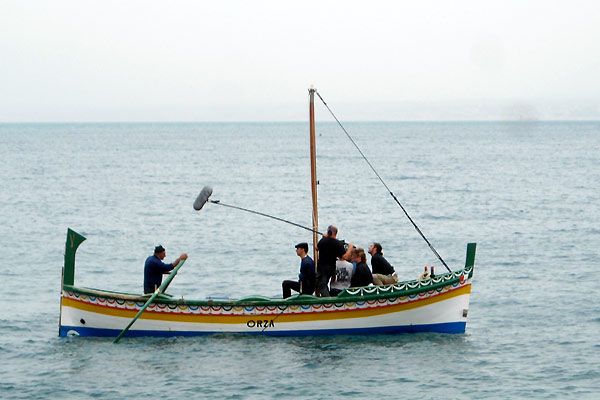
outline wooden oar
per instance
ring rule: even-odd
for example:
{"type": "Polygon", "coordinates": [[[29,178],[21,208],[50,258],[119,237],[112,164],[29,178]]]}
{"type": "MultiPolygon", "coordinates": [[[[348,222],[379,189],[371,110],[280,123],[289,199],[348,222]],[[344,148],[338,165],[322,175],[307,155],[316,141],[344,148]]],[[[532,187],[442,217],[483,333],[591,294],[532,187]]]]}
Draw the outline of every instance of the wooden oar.
{"type": "Polygon", "coordinates": [[[113,342],[114,343],[118,343],[119,341],[126,333],[135,322],[141,315],[145,310],[154,300],[158,295],[162,294],[173,279],[179,270],[185,262],[185,260],[181,260],[180,262],[155,292],[151,296],[129,324],[123,329],[113,342]]]}

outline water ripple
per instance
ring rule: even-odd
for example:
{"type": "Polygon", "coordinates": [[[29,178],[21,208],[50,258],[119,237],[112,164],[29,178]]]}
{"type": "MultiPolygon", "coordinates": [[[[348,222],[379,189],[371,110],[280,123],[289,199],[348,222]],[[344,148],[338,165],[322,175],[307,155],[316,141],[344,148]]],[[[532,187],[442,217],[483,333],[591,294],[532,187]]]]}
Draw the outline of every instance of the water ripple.
{"type": "MultiPolygon", "coordinates": [[[[600,147],[600,122],[536,123],[535,129],[521,123],[423,123],[350,123],[347,128],[360,130],[361,141],[387,182],[436,249],[452,265],[463,265],[466,242],[479,242],[467,334],[455,336],[428,334],[397,336],[286,338],[246,337],[227,334],[196,338],[130,338],[115,346],[110,339],[57,338],[58,298],[67,226],[82,231],[88,238],[77,253],[76,281],[82,286],[139,292],[144,259],[158,242],[167,247],[168,259],[183,251],[190,254],[188,265],[171,285],[171,293],[202,299],[213,293],[236,297],[258,294],[279,294],[281,281],[297,275],[298,261],[292,245],[311,238],[298,228],[215,206],[196,214],[190,206],[202,185],[211,184],[220,200],[310,225],[309,171],[306,153],[306,123],[209,124],[76,124],[0,125],[0,154],[4,167],[0,232],[10,267],[6,268],[4,297],[0,298],[0,399],[65,398],[223,398],[320,398],[325,393],[337,398],[594,398],[599,391],[597,330],[600,319],[593,297],[600,274],[597,267],[600,213],[590,205],[597,204],[600,179],[596,149],[600,147]]],[[[320,225],[338,224],[342,237],[364,246],[378,240],[402,277],[417,277],[424,265],[439,262],[351,147],[344,147],[335,124],[319,124],[320,225]]]]}

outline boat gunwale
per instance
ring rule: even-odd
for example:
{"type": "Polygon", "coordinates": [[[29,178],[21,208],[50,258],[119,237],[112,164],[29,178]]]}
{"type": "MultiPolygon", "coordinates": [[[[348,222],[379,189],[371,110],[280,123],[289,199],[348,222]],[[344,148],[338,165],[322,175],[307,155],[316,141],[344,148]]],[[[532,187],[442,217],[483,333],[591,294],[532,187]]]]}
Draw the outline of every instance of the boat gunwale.
{"type": "MultiPolygon", "coordinates": [[[[209,299],[201,300],[170,297],[162,295],[152,303],[159,304],[195,306],[280,306],[326,304],[336,304],[411,296],[445,287],[463,283],[461,277],[466,281],[472,277],[473,266],[449,273],[441,274],[426,280],[418,280],[406,281],[393,285],[371,286],[359,288],[351,288],[352,293],[346,290],[336,297],[318,297],[310,295],[296,295],[286,299],[270,298],[261,298],[261,296],[249,296],[238,299],[209,299]],[[416,285],[416,287],[407,289],[398,289],[399,284],[407,286],[416,285]]],[[[136,302],[147,302],[148,296],[89,288],[70,285],[64,285],[63,292],[68,291],[93,297],[99,297],[136,302]]]]}

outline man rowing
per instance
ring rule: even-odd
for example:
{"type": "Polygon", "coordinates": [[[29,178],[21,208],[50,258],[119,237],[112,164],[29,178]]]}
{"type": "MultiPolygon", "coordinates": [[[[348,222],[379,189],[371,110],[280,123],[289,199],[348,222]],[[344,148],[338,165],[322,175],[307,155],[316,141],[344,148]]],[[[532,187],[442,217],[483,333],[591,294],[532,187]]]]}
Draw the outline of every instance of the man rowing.
{"type": "Polygon", "coordinates": [[[162,261],[166,256],[166,250],[161,244],[155,247],[153,255],[148,257],[145,262],[144,273],[144,293],[146,294],[155,292],[160,286],[162,282],[162,275],[167,274],[177,266],[182,260],[186,260],[188,256],[186,253],[182,253],[177,259],[170,264],[167,264],[162,261]]]}

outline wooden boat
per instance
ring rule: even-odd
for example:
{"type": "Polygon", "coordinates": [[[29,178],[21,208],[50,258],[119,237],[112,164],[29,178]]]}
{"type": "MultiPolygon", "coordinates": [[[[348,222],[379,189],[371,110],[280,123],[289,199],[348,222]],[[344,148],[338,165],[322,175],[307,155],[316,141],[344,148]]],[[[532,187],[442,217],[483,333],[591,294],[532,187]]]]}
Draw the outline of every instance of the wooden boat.
{"type": "MultiPolygon", "coordinates": [[[[126,336],[189,336],[222,333],[237,333],[279,336],[410,333],[422,332],[465,333],[473,277],[476,243],[468,243],[464,268],[421,280],[405,281],[392,285],[349,288],[336,297],[317,297],[310,295],[298,295],[285,299],[254,296],[237,299],[219,299],[189,300],[177,299],[162,293],[156,293],[150,302],[149,296],[78,287],[74,284],[75,256],[78,247],[87,238],[68,228],[61,290],[59,336],[118,336],[137,314],[141,314],[127,332],[126,336]]],[[[316,207],[316,170],[314,162],[314,90],[310,89],[311,142],[311,172],[313,200],[313,245],[317,242],[318,222],[316,207]]]]}
{"type": "MultiPolygon", "coordinates": [[[[299,335],[436,332],[443,333],[465,333],[474,266],[475,244],[470,242],[467,247],[466,268],[451,273],[447,273],[424,280],[409,281],[387,286],[373,286],[348,289],[338,296],[328,298],[300,295],[283,300],[260,297],[248,297],[237,300],[180,300],[161,295],[145,311],[128,332],[126,336],[183,336],[222,333],[242,333],[280,336],[299,335]]],[[[61,301],[60,336],[117,336],[149,298],[145,296],[78,287],[73,283],[75,252],[78,246],[86,238],[69,229],[67,239],[61,301]]]]}

